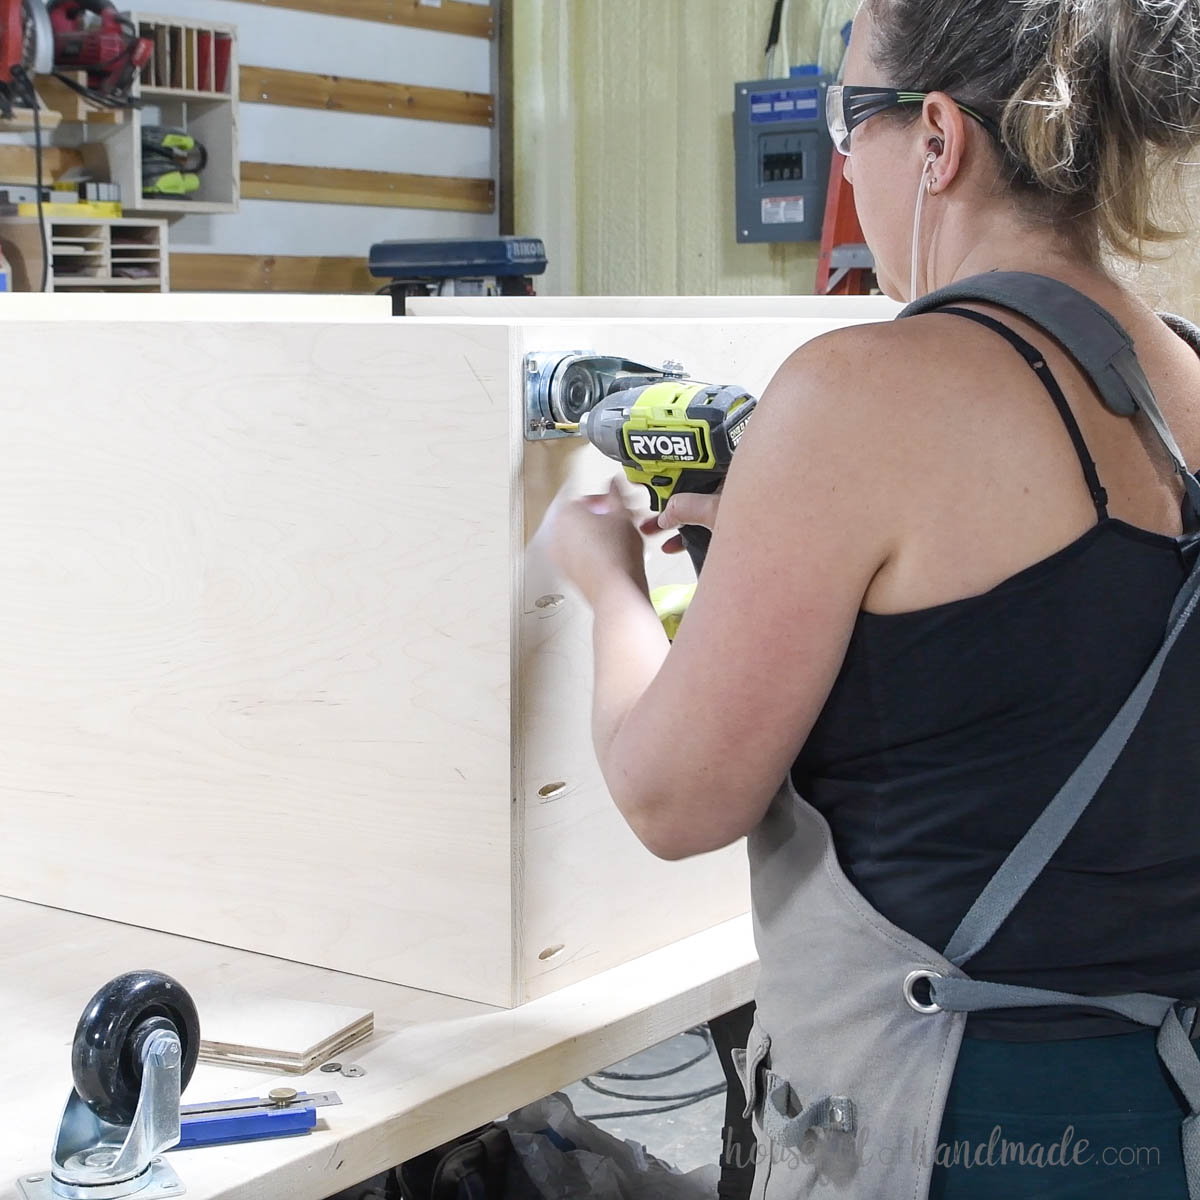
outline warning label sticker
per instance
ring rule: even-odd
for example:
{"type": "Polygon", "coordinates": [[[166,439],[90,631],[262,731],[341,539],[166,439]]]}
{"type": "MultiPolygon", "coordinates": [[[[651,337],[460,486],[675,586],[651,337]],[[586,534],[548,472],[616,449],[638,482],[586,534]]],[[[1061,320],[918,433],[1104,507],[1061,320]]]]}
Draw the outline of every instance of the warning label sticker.
{"type": "Polygon", "coordinates": [[[805,217],[805,196],[785,196],[783,197],[766,197],[761,199],[761,222],[766,225],[804,222],[805,217]]]}

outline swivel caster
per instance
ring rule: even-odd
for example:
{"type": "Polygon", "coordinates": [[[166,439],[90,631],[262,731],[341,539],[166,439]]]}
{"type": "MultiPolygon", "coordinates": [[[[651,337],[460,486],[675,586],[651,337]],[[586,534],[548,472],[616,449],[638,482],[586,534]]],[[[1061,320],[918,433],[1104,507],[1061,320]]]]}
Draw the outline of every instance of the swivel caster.
{"type": "Polygon", "coordinates": [[[199,1050],[199,1023],[194,1003],[179,983],[162,973],[145,971],[125,974],[109,982],[94,995],[81,1016],[72,1045],[73,1090],[60,1123],[50,1174],[27,1176],[19,1181],[26,1200],[110,1200],[135,1195],[152,1186],[153,1197],[177,1196],[185,1191],[174,1172],[159,1155],[180,1140],[180,1095],[192,1077],[199,1050]]]}

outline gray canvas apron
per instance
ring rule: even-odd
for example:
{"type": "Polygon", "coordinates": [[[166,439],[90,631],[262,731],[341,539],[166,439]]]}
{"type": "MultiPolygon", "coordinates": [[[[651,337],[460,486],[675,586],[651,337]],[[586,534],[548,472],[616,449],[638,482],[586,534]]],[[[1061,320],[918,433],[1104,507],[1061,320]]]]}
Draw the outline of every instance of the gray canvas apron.
{"type": "MultiPolygon", "coordinates": [[[[1166,659],[1200,599],[1200,566],[1195,566],[1178,594],[1161,647],[1137,686],[1099,740],[987,884],[941,954],[897,927],[872,908],[842,872],[825,819],[786,783],[749,839],[754,930],[761,962],[756,1015],[746,1050],[733,1052],[758,1141],[753,1197],[768,1200],[810,1196],[857,1200],[926,1200],[941,1122],[968,1011],[1058,1005],[1106,1010],[1158,1029],[1158,1051],[1192,1110],[1181,1126],[1190,1198],[1200,1200],[1200,1063],[1190,1039],[1196,1010],[1177,999],[1141,993],[1092,997],[972,980],[964,968],[1002,923],[1086,809],[1140,718],[1166,659]]],[[[903,317],[954,300],[989,301],[1022,313],[1056,337],[1094,381],[1107,407],[1124,416],[1142,410],[1183,476],[1194,515],[1200,513],[1200,491],[1162,417],[1125,333],[1108,313],[1068,286],[1037,275],[991,272],[941,290],[904,309],[903,317]]]]}

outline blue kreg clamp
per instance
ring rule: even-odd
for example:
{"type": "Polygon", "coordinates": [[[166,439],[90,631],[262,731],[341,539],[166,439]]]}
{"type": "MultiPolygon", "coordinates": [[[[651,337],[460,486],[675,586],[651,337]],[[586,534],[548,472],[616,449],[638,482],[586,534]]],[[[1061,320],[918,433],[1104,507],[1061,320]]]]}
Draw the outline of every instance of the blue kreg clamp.
{"type": "Polygon", "coordinates": [[[293,1092],[288,1097],[248,1098],[180,1106],[181,1138],[175,1149],[184,1149],[202,1146],[306,1134],[316,1126],[318,1107],[341,1104],[340,1098],[333,1092],[314,1094],[293,1092]]]}

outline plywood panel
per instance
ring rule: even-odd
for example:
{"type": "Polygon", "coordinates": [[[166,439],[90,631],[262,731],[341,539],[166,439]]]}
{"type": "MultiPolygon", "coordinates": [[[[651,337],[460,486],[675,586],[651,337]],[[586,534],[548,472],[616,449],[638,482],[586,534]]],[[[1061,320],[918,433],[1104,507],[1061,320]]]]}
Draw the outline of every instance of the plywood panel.
{"type": "Polygon", "coordinates": [[[367,296],[271,293],[240,296],[226,293],[176,293],[158,294],[60,294],[14,293],[5,297],[0,313],[0,322],[16,319],[46,321],[98,321],[131,320],[159,322],[192,321],[314,322],[318,323],[387,319],[391,314],[391,300],[384,296],[367,296]]]}
{"type": "Polygon", "coordinates": [[[385,319],[340,325],[183,323],[77,323],[65,339],[61,324],[8,321],[0,352],[5,388],[0,424],[9,464],[0,489],[0,893],[292,958],[503,1004],[512,996],[511,953],[508,332],[503,326],[444,329],[385,319]]]}
{"type": "MultiPolygon", "coordinates": [[[[602,490],[617,468],[591,447],[575,440],[523,442],[522,465],[525,551],[520,626],[521,681],[517,719],[523,730],[522,752],[525,858],[521,955],[528,997],[536,997],[674,938],[728,919],[749,908],[748,876],[741,842],[710,855],[674,863],[657,860],[637,842],[607,793],[590,743],[591,617],[586,605],[570,590],[547,561],[537,530],[549,501],[565,480],[574,488],[602,490]],[[557,782],[566,786],[548,796],[541,792],[557,782]]],[[[691,377],[714,383],[738,383],[760,395],[776,368],[797,346],[841,323],[821,320],[558,321],[521,327],[524,351],[590,348],[654,364],[669,358],[682,362],[691,377]]],[[[685,557],[649,551],[648,564],[651,586],[695,578],[685,557]]]]}
{"type": "Polygon", "coordinates": [[[258,103],[351,113],[399,117],[459,124],[492,125],[494,116],[494,99],[490,94],[466,92],[445,88],[432,88],[307,72],[243,65],[240,70],[240,100],[245,103],[258,103]]]}
{"type": "Polygon", "coordinates": [[[617,318],[635,316],[666,318],[682,316],[775,319],[802,317],[835,317],[840,320],[891,320],[904,306],[883,296],[824,297],[808,296],[527,296],[461,297],[447,296],[413,297],[406,302],[406,311],[411,315],[435,317],[510,317],[533,322],[550,318],[617,318]]]}
{"type": "Polygon", "coordinates": [[[474,179],[273,163],[241,162],[241,192],[247,198],[306,202],[413,208],[489,213],[494,209],[494,183],[489,179],[474,179]]]}

